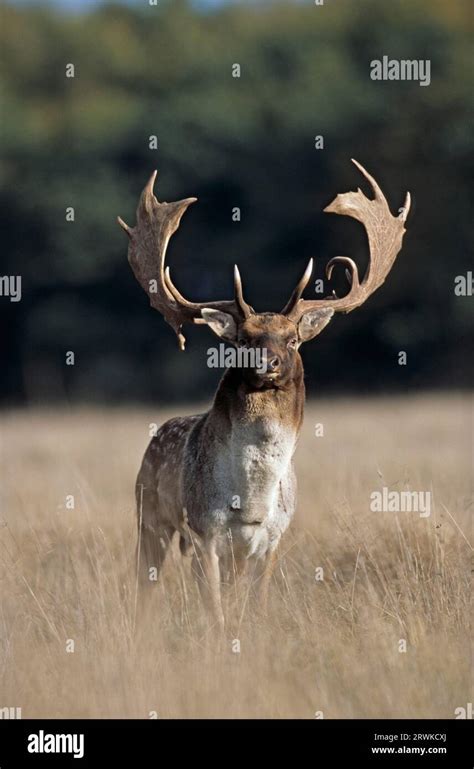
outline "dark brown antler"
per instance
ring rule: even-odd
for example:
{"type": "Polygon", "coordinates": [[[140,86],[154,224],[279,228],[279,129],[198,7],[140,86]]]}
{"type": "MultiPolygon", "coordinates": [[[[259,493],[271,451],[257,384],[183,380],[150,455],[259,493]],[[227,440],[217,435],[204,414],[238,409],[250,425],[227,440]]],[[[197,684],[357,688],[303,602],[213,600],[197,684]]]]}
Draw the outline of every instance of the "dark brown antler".
{"type": "Polygon", "coordinates": [[[168,267],[165,268],[166,251],[170,238],[178,228],[182,216],[190,204],[196,202],[197,198],[190,198],[170,203],[158,201],[153,192],[157,172],[155,170],[141,195],[137,210],[137,226],[131,229],[119,216],[118,221],[129,237],[128,259],[136,278],[149,297],[151,306],[158,310],[172,327],[178,337],[180,349],[184,350],[185,338],[182,332],[182,326],[185,322],[202,323],[201,310],[205,308],[217,309],[229,313],[237,320],[241,320],[253,313],[253,309],[246,303],[243,297],[240,275],[237,266],[234,270],[234,284],[235,296],[234,300],[214,301],[203,303],[196,303],[186,300],[173,284],[168,267]]]}
{"type": "Polygon", "coordinates": [[[339,194],[323,211],[351,216],[361,222],[365,227],[369,243],[370,256],[369,265],[361,283],[357,267],[353,260],[344,256],[333,257],[326,267],[326,277],[330,279],[334,266],[339,263],[346,265],[346,274],[351,284],[350,292],[343,298],[332,297],[315,300],[306,300],[301,298],[312,274],[313,260],[311,259],[303,275],[282,312],[296,323],[307,310],[329,307],[338,312],[349,312],[362,304],[378,288],[383,284],[401,248],[403,236],[406,231],[404,225],[410,209],[410,193],[406,194],[404,206],[397,218],[392,215],[387,202],[380,188],[374,178],[356,161],[352,161],[371,184],[374,192],[374,199],[370,200],[361,191],[339,194]]]}

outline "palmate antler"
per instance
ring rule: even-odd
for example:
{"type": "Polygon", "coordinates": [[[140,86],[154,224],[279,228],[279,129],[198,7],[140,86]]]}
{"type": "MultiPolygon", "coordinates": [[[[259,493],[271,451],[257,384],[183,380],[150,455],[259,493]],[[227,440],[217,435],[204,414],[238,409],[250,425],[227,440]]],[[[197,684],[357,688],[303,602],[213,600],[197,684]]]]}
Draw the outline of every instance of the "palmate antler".
{"type": "Polygon", "coordinates": [[[410,193],[407,192],[404,204],[398,217],[394,217],[391,213],[386,199],[376,181],[356,160],[351,160],[370,183],[374,192],[374,199],[370,200],[360,191],[340,194],[323,210],[326,212],[347,215],[360,221],[366,229],[369,245],[370,257],[368,266],[362,282],[360,282],[357,266],[353,260],[345,256],[333,257],[326,266],[326,276],[330,280],[335,264],[346,264],[346,275],[351,285],[349,293],[343,298],[330,297],[316,300],[307,300],[300,298],[311,277],[314,261],[310,260],[304,274],[297,285],[282,313],[296,323],[306,311],[314,309],[328,307],[337,312],[349,312],[362,304],[378,288],[383,284],[401,248],[403,236],[406,231],[404,225],[410,209],[411,202],[410,193]]]}
{"type": "Polygon", "coordinates": [[[217,309],[230,314],[238,321],[248,317],[254,311],[243,299],[241,280],[237,265],[234,270],[234,300],[214,301],[199,303],[187,301],[172,283],[168,267],[165,268],[166,251],[170,238],[178,228],[182,216],[190,204],[196,202],[197,198],[190,198],[170,203],[158,201],[153,192],[157,172],[154,171],[141,195],[137,210],[137,225],[132,229],[118,216],[118,221],[130,239],[128,254],[128,259],[136,278],[149,297],[150,304],[161,313],[177,334],[181,350],[184,350],[185,338],[182,332],[182,326],[185,322],[204,323],[200,312],[204,308],[217,309]]]}

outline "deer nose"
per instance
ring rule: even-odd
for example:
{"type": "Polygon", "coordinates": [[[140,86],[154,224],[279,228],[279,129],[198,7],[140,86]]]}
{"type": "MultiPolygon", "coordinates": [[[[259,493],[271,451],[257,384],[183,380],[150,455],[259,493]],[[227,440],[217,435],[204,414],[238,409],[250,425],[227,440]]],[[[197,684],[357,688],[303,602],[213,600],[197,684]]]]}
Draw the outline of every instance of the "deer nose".
{"type": "Polygon", "coordinates": [[[280,366],[281,361],[279,356],[275,355],[268,360],[268,367],[271,371],[275,372],[280,366]]]}

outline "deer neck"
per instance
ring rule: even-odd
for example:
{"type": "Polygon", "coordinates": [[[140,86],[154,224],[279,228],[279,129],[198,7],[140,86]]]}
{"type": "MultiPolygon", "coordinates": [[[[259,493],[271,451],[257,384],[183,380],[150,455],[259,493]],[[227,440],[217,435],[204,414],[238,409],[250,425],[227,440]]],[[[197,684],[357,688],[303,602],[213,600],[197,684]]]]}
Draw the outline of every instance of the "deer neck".
{"type": "Polygon", "coordinates": [[[303,366],[299,357],[295,365],[295,371],[292,379],[283,388],[255,389],[248,386],[239,368],[231,368],[226,371],[219,385],[214,401],[213,410],[232,423],[249,424],[259,421],[277,421],[298,435],[302,423],[305,395],[303,366]]]}
{"type": "Polygon", "coordinates": [[[293,380],[284,389],[253,390],[247,386],[239,369],[229,369],[222,379],[209,415],[215,424],[215,433],[219,443],[216,470],[220,478],[225,478],[230,492],[240,496],[240,514],[243,521],[256,521],[277,512],[282,486],[288,484],[292,471],[292,460],[303,417],[304,397],[303,367],[299,359],[293,380]]]}

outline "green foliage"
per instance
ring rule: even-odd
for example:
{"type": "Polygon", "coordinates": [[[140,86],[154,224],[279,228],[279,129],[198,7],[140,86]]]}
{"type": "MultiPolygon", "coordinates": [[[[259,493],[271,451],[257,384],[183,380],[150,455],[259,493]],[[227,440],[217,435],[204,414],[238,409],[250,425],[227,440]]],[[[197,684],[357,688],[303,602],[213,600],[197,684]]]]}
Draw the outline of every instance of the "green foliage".
{"type": "MultiPolygon", "coordinates": [[[[0,185],[4,244],[1,274],[23,275],[23,301],[17,304],[0,301],[1,318],[12,329],[2,343],[2,359],[7,369],[0,396],[14,398],[203,398],[211,392],[216,373],[205,369],[205,349],[212,341],[202,329],[190,330],[187,357],[180,358],[171,330],[149,308],[127,265],[125,240],[114,219],[118,213],[133,225],[136,198],[153,168],[159,168],[158,197],[171,200],[196,194],[201,202],[188,213],[169,250],[176,283],[194,299],[226,298],[231,289],[231,266],[238,260],[250,300],[257,309],[280,309],[309,256],[317,256],[317,278],[330,256],[345,252],[363,263],[367,252],[362,228],[353,222],[321,215],[322,209],[337,192],[356,187],[361,181],[348,159],[355,156],[377,177],[395,212],[408,188],[415,200],[403,251],[384,289],[359,312],[335,320],[320,339],[304,352],[311,391],[464,384],[455,361],[468,350],[469,298],[454,297],[453,278],[469,269],[470,228],[467,183],[471,148],[468,7],[464,2],[346,0],[321,6],[287,3],[235,6],[205,15],[178,1],[138,10],[112,3],[85,15],[63,15],[46,9],[4,7],[0,34],[4,162],[0,185]],[[431,60],[431,86],[422,88],[417,82],[379,82],[370,80],[370,61],[384,57],[431,60]],[[76,350],[76,365],[63,374],[65,350],[76,350]],[[397,351],[408,351],[408,366],[397,366],[397,351]],[[242,208],[242,222],[231,222],[232,207],[242,208]],[[324,135],[324,151],[314,149],[314,135],[324,135]],[[65,221],[67,206],[75,207],[75,223],[65,221]],[[148,136],[158,136],[158,150],[149,150],[148,136]],[[66,63],[75,64],[75,78],[66,78],[66,63]],[[232,78],[232,64],[241,64],[241,78],[232,78]]],[[[334,285],[344,291],[340,276],[334,285]]]]}

